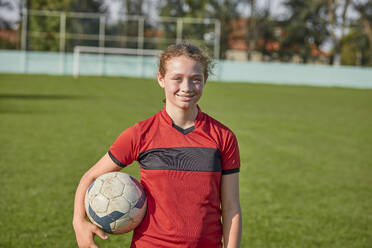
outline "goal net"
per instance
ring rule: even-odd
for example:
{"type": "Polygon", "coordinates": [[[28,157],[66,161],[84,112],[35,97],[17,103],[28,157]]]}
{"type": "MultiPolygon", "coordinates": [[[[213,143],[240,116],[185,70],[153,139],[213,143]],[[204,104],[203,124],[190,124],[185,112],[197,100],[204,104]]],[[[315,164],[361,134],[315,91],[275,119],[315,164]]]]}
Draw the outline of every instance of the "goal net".
{"type": "Polygon", "coordinates": [[[84,46],[74,46],[73,61],[73,76],[76,78],[82,74],[129,76],[138,77],[152,77],[156,75],[157,67],[157,60],[162,50],[143,49],[121,48],[100,47],[84,46]]]}

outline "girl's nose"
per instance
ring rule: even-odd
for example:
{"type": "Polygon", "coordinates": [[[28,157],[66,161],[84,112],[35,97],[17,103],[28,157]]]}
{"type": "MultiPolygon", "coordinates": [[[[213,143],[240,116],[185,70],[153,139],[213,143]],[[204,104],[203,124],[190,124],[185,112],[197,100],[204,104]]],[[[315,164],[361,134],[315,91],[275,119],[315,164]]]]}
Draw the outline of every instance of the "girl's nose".
{"type": "Polygon", "coordinates": [[[190,79],[191,80],[187,79],[184,79],[181,85],[181,90],[185,92],[191,91],[192,89],[192,80],[190,79]]]}

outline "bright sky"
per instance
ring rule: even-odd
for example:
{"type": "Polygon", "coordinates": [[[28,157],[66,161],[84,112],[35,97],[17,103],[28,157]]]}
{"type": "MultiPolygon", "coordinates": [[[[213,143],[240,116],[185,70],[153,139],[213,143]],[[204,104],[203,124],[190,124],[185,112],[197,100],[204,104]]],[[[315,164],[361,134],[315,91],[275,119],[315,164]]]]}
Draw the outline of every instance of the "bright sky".
{"type": "Polygon", "coordinates": [[[19,20],[19,17],[17,3],[18,5],[19,0],[11,0],[13,1],[8,0],[9,4],[11,5],[13,10],[10,10],[6,8],[0,8],[0,15],[2,19],[8,20],[15,23],[16,22],[19,20]]]}
{"type": "MultiPolygon", "coordinates": [[[[260,1],[256,1],[257,7],[259,9],[263,9],[263,8],[268,6],[270,7],[270,11],[272,15],[277,17],[278,16],[284,15],[286,12],[286,10],[285,7],[281,4],[285,1],[283,0],[258,0],[260,1]]],[[[251,11],[250,10],[249,4],[246,2],[240,7],[240,12],[245,16],[249,16],[251,11]]]]}

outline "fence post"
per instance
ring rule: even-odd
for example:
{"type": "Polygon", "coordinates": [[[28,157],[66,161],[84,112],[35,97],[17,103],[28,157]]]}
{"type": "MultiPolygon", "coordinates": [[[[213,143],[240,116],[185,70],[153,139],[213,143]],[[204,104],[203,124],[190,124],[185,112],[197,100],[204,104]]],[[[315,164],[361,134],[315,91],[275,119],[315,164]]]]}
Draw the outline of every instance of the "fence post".
{"type": "Polygon", "coordinates": [[[216,71],[215,69],[216,80],[220,80],[220,60],[219,62],[220,54],[220,41],[221,29],[221,25],[220,20],[215,20],[215,31],[214,48],[214,58],[217,62],[216,71]]]}
{"type": "Polygon", "coordinates": [[[100,74],[103,75],[104,75],[104,71],[105,65],[104,55],[105,39],[105,23],[106,19],[104,15],[100,15],[99,22],[99,39],[100,57],[100,74]]]}
{"type": "Polygon", "coordinates": [[[138,67],[139,72],[139,76],[142,77],[143,75],[143,55],[144,39],[144,19],[143,17],[139,17],[138,20],[138,36],[137,53],[137,57],[138,63],[139,69],[138,67]]]}
{"type": "Polygon", "coordinates": [[[60,40],[60,48],[59,46],[60,54],[60,74],[64,74],[65,72],[65,35],[66,19],[66,15],[63,11],[60,15],[60,32],[59,36],[60,40]]]}
{"type": "Polygon", "coordinates": [[[79,69],[80,71],[79,65],[80,67],[79,63],[80,64],[79,60],[80,54],[80,48],[81,47],[77,46],[74,48],[73,59],[73,76],[74,78],[78,78],[79,74],[79,69]]]}
{"type": "Polygon", "coordinates": [[[220,46],[219,42],[220,42],[221,25],[219,20],[215,20],[215,30],[214,47],[214,57],[217,61],[219,59],[220,51],[220,46]]]}
{"type": "Polygon", "coordinates": [[[177,44],[181,43],[182,41],[183,24],[183,22],[182,18],[177,18],[177,36],[176,40],[177,44]]]}
{"type": "Polygon", "coordinates": [[[23,8],[22,13],[23,14],[22,19],[22,24],[21,43],[21,47],[22,51],[21,60],[20,66],[21,64],[21,72],[26,73],[27,71],[27,53],[26,49],[27,49],[26,45],[27,39],[27,27],[28,23],[27,22],[28,16],[28,12],[26,8],[23,8]]]}

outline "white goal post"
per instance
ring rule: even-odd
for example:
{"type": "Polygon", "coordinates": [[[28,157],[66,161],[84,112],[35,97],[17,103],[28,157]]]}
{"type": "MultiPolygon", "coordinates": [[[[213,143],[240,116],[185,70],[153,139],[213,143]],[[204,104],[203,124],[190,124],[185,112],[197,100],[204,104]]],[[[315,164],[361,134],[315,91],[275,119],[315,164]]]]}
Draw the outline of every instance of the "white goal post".
{"type": "Polygon", "coordinates": [[[161,50],[145,49],[118,48],[103,47],[83,46],[74,46],[73,63],[73,74],[74,78],[78,78],[80,71],[80,53],[92,53],[99,54],[102,56],[99,63],[100,67],[100,74],[103,75],[104,73],[104,63],[105,63],[103,58],[104,54],[112,54],[116,55],[120,54],[127,55],[133,55],[138,56],[139,60],[138,61],[139,75],[142,75],[143,68],[143,64],[142,60],[143,56],[159,56],[162,52],[161,50]]]}

